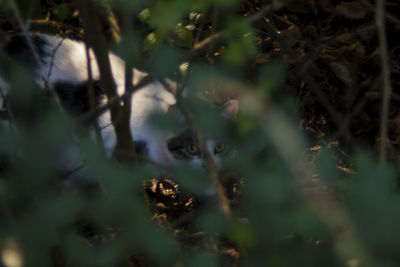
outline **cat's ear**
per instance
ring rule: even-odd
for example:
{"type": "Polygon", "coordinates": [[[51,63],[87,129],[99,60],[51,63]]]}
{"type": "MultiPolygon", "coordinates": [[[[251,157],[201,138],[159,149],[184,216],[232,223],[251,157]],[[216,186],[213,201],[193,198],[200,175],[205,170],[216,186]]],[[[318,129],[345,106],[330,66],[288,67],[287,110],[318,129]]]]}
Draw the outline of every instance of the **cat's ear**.
{"type": "Polygon", "coordinates": [[[221,108],[221,114],[223,117],[230,118],[234,117],[239,111],[239,101],[235,99],[231,99],[224,103],[221,108]]]}

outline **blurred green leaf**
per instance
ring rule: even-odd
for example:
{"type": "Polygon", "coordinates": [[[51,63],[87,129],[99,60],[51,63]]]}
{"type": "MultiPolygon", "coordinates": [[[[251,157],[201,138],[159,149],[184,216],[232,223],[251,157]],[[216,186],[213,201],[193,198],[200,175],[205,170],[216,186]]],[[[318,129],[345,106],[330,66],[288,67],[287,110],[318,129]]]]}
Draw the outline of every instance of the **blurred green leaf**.
{"type": "Polygon", "coordinates": [[[10,119],[7,111],[5,110],[0,110],[0,121],[8,121],[10,119]]]}
{"type": "Polygon", "coordinates": [[[144,22],[147,22],[150,16],[150,12],[149,8],[146,8],[144,9],[139,13],[138,18],[144,22]]]}
{"type": "Polygon", "coordinates": [[[173,174],[176,176],[176,180],[180,185],[180,191],[190,193],[196,195],[200,195],[204,194],[209,191],[213,188],[211,180],[207,173],[203,170],[198,170],[191,168],[187,166],[183,166],[173,174]]]}
{"type": "Polygon", "coordinates": [[[331,151],[328,151],[328,148],[324,147],[323,147],[319,153],[316,163],[317,168],[321,175],[320,176],[321,181],[328,186],[332,187],[333,186],[337,185],[337,183],[339,179],[336,166],[337,165],[337,161],[331,151]]]}
{"type": "Polygon", "coordinates": [[[11,11],[12,11],[12,7],[10,2],[5,0],[1,0],[0,3],[0,12],[3,13],[7,13],[11,11]]]}
{"type": "Polygon", "coordinates": [[[254,235],[253,230],[251,225],[247,223],[236,223],[232,224],[229,230],[229,233],[232,239],[238,244],[242,247],[252,247],[256,245],[256,239],[254,235]]]}
{"type": "Polygon", "coordinates": [[[68,17],[70,14],[70,9],[69,5],[65,4],[61,4],[63,5],[57,5],[52,11],[52,12],[59,20],[63,21],[68,18],[68,17]]]}
{"type": "Polygon", "coordinates": [[[74,233],[70,233],[66,238],[64,242],[65,250],[67,259],[72,263],[78,264],[78,266],[87,266],[91,264],[96,261],[94,254],[94,248],[92,244],[86,239],[74,233]]]}
{"type": "Polygon", "coordinates": [[[191,48],[193,44],[194,39],[192,31],[191,31],[186,27],[185,27],[180,23],[176,26],[175,33],[177,34],[177,38],[175,42],[176,45],[185,48],[191,48]]]}
{"type": "Polygon", "coordinates": [[[269,97],[278,90],[283,83],[285,79],[285,71],[282,62],[278,61],[270,62],[261,68],[258,78],[257,87],[262,95],[269,97]]]}
{"type": "Polygon", "coordinates": [[[192,5],[190,2],[182,0],[177,0],[175,1],[157,1],[155,5],[150,9],[148,20],[151,25],[159,32],[163,35],[168,30],[173,29],[183,15],[190,10],[192,5]],[[166,12],[166,10],[170,10],[170,12],[166,12]]]}
{"type": "Polygon", "coordinates": [[[144,51],[147,51],[153,49],[156,45],[158,41],[157,34],[154,32],[152,32],[148,34],[144,40],[144,45],[143,43],[144,51]]]}
{"type": "Polygon", "coordinates": [[[211,267],[216,266],[220,266],[217,264],[217,260],[216,256],[210,253],[199,251],[200,252],[191,253],[184,258],[184,265],[187,266],[192,267],[205,266],[209,266],[211,267]]]}
{"type": "Polygon", "coordinates": [[[230,42],[227,48],[224,52],[223,54],[225,62],[230,63],[228,64],[238,65],[243,64],[247,58],[245,53],[242,52],[246,51],[244,46],[242,42],[238,41],[233,41],[231,42],[230,42]]]}
{"type": "Polygon", "coordinates": [[[160,77],[173,77],[176,73],[179,68],[179,61],[180,55],[179,51],[175,48],[170,46],[163,46],[157,47],[157,48],[154,52],[151,58],[151,62],[153,74],[160,77]]]}
{"type": "Polygon", "coordinates": [[[212,1],[212,3],[220,7],[224,8],[233,6],[237,5],[240,1],[236,0],[215,0],[217,1],[212,1]]]}
{"type": "Polygon", "coordinates": [[[348,192],[348,200],[350,209],[359,229],[362,238],[375,253],[380,254],[394,253],[396,247],[400,246],[400,242],[398,238],[393,238],[393,234],[397,232],[397,227],[400,222],[400,213],[398,209],[400,202],[399,196],[394,194],[396,190],[395,179],[395,173],[392,166],[379,167],[377,163],[368,153],[360,152],[356,158],[358,172],[348,192]]]}

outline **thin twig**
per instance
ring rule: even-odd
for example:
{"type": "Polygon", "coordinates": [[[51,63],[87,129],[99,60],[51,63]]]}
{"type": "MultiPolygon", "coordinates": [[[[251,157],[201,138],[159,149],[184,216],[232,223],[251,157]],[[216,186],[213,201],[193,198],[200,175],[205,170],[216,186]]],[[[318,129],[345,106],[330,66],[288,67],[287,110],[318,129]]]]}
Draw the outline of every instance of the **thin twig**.
{"type": "MultiPolygon", "coordinates": [[[[223,186],[219,179],[219,173],[215,163],[212,157],[206,148],[206,147],[203,135],[198,130],[195,123],[192,111],[185,104],[182,97],[182,88],[178,88],[176,95],[177,101],[177,105],[181,111],[187,122],[191,131],[195,134],[199,147],[203,154],[205,159],[206,166],[205,166],[210,176],[212,183],[217,195],[221,209],[225,216],[229,218],[232,216],[229,200],[227,197],[223,186]]],[[[163,81],[165,87],[167,83],[163,81]]]]}
{"type": "Polygon", "coordinates": [[[199,146],[205,158],[206,168],[209,174],[218,199],[221,206],[221,209],[227,218],[232,216],[229,200],[227,197],[223,186],[219,179],[219,173],[215,163],[212,157],[206,148],[203,136],[197,129],[193,116],[192,111],[184,104],[182,92],[183,91],[181,87],[177,88],[175,91],[165,80],[161,79],[160,81],[163,86],[172,93],[176,92],[177,105],[180,109],[188,124],[190,129],[195,135],[199,146]]]}
{"type": "Polygon", "coordinates": [[[376,24],[378,33],[381,64],[383,81],[383,88],[381,116],[380,133],[379,161],[379,163],[381,166],[385,164],[386,158],[387,142],[388,138],[387,134],[388,130],[388,124],[389,108],[391,92],[392,92],[390,77],[391,71],[390,73],[389,59],[388,55],[387,46],[385,24],[384,13],[385,15],[385,0],[377,0],[376,15],[376,24]]]}
{"type": "MultiPolygon", "coordinates": [[[[400,25],[400,20],[391,14],[387,13],[389,12],[384,12],[384,15],[387,20],[393,23],[400,25]]],[[[360,0],[358,1],[371,11],[375,12],[377,11],[377,7],[375,7],[366,0],[360,0]]]]}
{"type": "Polygon", "coordinates": [[[48,91],[48,84],[53,68],[54,64],[54,60],[56,52],[58,49],[62,44],[65,39],[62,39],[53,50],[50,59],[50,64],[48,72],[46,78],[42,77],[44,80],[44,90],[47,91],[48,91]]]}
{"type": "Polygon", "coordinates": [[[30,24],[34,26],[49,26],[54,28],[58,31],[61,27],[63,30],[70,30],[74,32],[78,32],[80,28],[69,25],[68,25],[64,23],[61,23],[57,21],[53,21],[48,18],[44,18],[46,19],[42,19],[32,20],[31,19],[30,24]]]}
{"type": "MultiPolygon", "coordinates": [[[[211,45],[222,41],[228,37],[227,31],[221,31],[213,34],[200,42],[196,43],[193,48],[184,55],[183,61],[189,60],[193,58],[211,45]]],[[[282,0],[274,0],[272,3],[265,6],[259,11],[253,15],[249,17],[249,22],[254,23],[261,19],[265,16],[271,13],[281,9],[288,4],[291,0],[284,1],[282,0]]]]}
{"type": "Polygon", "coordinates": [[[253,23],[254,23],[261,19],[266,15],[274,12],[281,9],[291,2],[291,0],[286,1],[282,0],[273,0],[271,4],[265,6],[256,13],[250,17],[250,21],[253,23]]]}
{"type": "Polygon", "coordinates": [[[38,63],[40,62],[40,58],[35,47],[29,34],[29,21],[28,19],[26,24],[25,24],[22,19],[21,15],[17,6],[14,0],[9,0],[18,22],[19,23],[22,30],[23,35],[24,35],[34,57],[36,63],[38,63]]]}
{"type": "MultiPolygon", "coordinates": [[[[87,66],[88,80],[88,92],[89,104],[90,108],[88,109],[93,112],[96,108],[96,94],[93,79],[91,60],[90,54],[90,50],[86,43],[85,44],[85,49],[87,66]]],[[[105,151],[98,120],[94,120],[93,123],[96,138],[96,142],[99,146],[102,152],[104,152],[105,151]]]]}
{"type": "MultiPolygon", "coordinates": [[[[101,106],[96,107],[94,110],[91,110],[84,114],[78,117],[76,122],[79,123],[84,124],[96,118],[108,110],[114,105],[118,105],[121,101],[125,102],[125,100],[131,96],[132,92],[130,91],[126,91],[123,95],[119,96],[116,96],[108,99],[107,103],[101,106]]],[[[148,75],[144,77],[134,86],[132,91],[135,91],[140,89],[147,85],[153,81],[153,78],[149,75],[148,75]]]]}

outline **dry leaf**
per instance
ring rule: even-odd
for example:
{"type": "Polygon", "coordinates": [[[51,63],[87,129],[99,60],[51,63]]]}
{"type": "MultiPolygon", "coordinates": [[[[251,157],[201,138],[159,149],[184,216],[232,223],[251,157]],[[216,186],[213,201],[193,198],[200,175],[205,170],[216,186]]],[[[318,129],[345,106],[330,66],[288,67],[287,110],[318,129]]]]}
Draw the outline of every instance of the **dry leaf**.
{"type": "Polygon", "coordinates": [[[297,26],[290,26],[289,28],[281,31],[281,35],[286,41],[289,46],[294,46],[302,37],[302,36],[301,32],[297,26]]]}
{"type": "Polygon", "coordinates": [[[353,80],[350,74],[350,72],[348,66],[345,65],[337,62],[331,62],[329,65],[330,69],[335,73],[336,77],[344,83],[347,87],[351,87],[352,83],[353,85],[353,80]]]}
{"type": "Polygon", "coordinates": [[[364,18],[367,12],[367,11],[360,3],[356,2],[341,2],[340,4],[336,6],[336,11],[340,14],[349,19],[353,19],[355,20],[364,18]]]}

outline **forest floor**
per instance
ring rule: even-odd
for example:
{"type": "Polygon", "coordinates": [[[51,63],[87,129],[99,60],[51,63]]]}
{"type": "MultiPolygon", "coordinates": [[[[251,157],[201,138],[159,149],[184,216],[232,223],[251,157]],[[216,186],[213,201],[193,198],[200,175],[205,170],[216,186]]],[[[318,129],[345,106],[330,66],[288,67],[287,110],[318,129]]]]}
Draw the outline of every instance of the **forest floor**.
{"type": "MultiPolygon", "coordinates": [[[[358,146],[366,146],[379,153],[383,89],[382,82],[380,48],[375,22],[376,11],[374,1],[360,0],[351,1],[295,1],[255,24],[259,54],[244,68],[250,81],[256,81],[254,75],[264,63],[278,59],[283,61],[286,69],[286,81],[277,95],[277,101],[286,97],[294,98],[300,109],[299,127],[306,132],[310,140],[309,152],[311,164],[323,146],[334,151],[338,154],[338,170],[345,175],[352,175],[352,154],[358,146]]],[[[400,2],[387,0],[385,17],[392,90],[390,101],[388,128],[388,139],[386,145],[388,159],[399,166],[400,124],[400,37],[400,2]]],[[[171,190],[162,190],[162,185],[154,181],[149,194],[166,205],[160,205],[155,219],[162,221],[186,222],[195,205],[192,198],[177,197],[171,190]]],[[[337,198],[317,185],[305,188],[303,192],[316,199],[326,199],[335,203],[337,198]]],[[[243,16],[251,16],[263,7],[262,0],[243,1],[240,12],[243,16]]],[[[236,189],[238,180],[227,179],[227,193],[233,207],[238,203],[238,195],[236,189]]],[[[221,250],[234,262],[239,252],[233,247],[228,246],[221,250]]]]}

